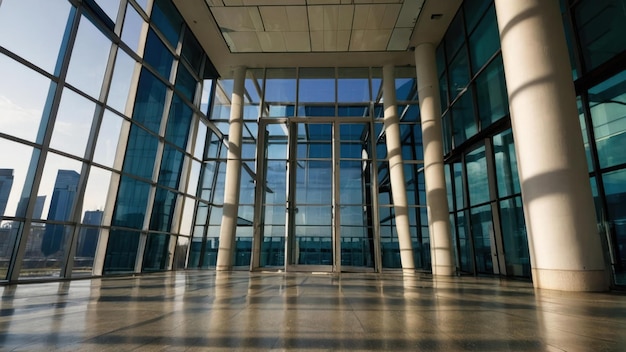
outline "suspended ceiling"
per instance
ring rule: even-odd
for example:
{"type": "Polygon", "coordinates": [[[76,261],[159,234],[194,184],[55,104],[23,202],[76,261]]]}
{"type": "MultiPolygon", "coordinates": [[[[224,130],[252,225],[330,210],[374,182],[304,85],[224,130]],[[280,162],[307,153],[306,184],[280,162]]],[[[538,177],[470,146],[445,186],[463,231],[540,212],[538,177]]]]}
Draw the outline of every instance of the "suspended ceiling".
{"type": "Polygon", "coordinates": [[[389,63],[400,65],[411,65],[415,63],[411,49],[422,42],[438,43],[463,0],[174,0],[175,4],[202,45],[220,74],[227,77],[235,66],[262,67],[320,67],[349,66],[353,67],[380,66],[389,63]]]}

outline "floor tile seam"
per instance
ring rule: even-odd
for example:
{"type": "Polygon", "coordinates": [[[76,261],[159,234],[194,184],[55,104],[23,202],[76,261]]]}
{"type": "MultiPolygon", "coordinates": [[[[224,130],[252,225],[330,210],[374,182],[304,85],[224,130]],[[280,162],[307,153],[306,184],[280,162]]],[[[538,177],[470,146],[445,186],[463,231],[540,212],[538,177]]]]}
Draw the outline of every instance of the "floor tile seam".
{"type": "Polygon", "coordinates": [[[572,318],[581,319],[587,321],[604,322],[614,324],[626,325],[626,321],[620,322],[618,317],[617,321],[612,321],[616,319],[604,315],[602,316],[596,316],[576,314],[566,313],[557,310],[547,309],[543,309],[538,306],[536,310],[538,314],[546,313],[558,315],[572,319],[572,318]]]}
{"type": "MultiPolygon", "coordinates": [[[[45,318],[49,318],[55,316],[64,316],[70,314],[72,315],[77,314],[81,314],[85,311],[80,306],[75,308],[80,308],[73,312],[65,312],[54,314],[46,314],[42,317],[41,317],[42,313],[41,311],[33,312],[28,313],[30,314],[24,314],[18,315],[12,314],[4,318],[0,318],[0,323],[8,323],[10,324],[14,322],[19,322],[24,320],[28,321],[32,321],[33,318],[45,318]]],[[[52,309],[58,309],[57,307],[52,309]]]]}
{"type": "MultiPolygon", "coordinates": [[[[621,330],[615,329],[611,331],[616,332],[616,339],[615,341],[600,337],[597,335],[586,335],[592,332],[590,329],[585,329],[581,327],[581,328],[574,331],[572,326],[568,324],[568,325],[563,326],[563,324],[558,324],[559,326],[550,328],[551,331],[557,330],[561,332],[584,337],[596,340],[600,340],[608,342],[618,342],[620,336],[617,335],[618,331],[624,331],[623,329],[621,330]]],[[[543,325],[551,325],[548,323],[542,322],[543,325]]],[[[619,324],[624,325],[626,329],[626,324],[619,324]]],[[[546,328],[545,331],[549,331],[546,328]]]]}
{"type": "Polygon", "coordinates": [[[83,341],[85,342],[100,338],[119,332],[130,331],[131,329],[135,329],[143,326],[148,325],[163,319],[167,316],[172,315],[171,311],[170,313],[163,314],[157,317],[151,318],[147,320],[143,320],[139,322],[132,324],[119,327],[112,330],[94,335],[83,341]]]}

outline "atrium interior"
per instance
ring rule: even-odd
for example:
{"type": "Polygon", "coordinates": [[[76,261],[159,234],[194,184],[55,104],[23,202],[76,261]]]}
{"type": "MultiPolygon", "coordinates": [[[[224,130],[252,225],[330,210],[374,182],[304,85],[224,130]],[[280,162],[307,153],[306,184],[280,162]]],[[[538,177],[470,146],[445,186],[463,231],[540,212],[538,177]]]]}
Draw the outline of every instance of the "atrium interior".
{"type": "MultiPolygon", "coordinates": [[[[626,325],[625,300],[618,292],[626,288],[626,34],[626,0],[109,0],[0,0],[0,288],[7,313],[5,332],[18,334],[16,340],[0,340],[15,348],[44,348],[47,340],[36,333],[31,336],[19,320],[52,315],[47,309],[23,315],[22,297],[61,307],[75,305],[82,314],[91,311],[78,303],[94,297],[97,302],[127,295],[126,306],[145,297],[174,304],[203,301],[194,289],[205,290],[219,303],[248,300],[246,314],[256,314],[270,291],[285,302],[271,301],[271,315],[293,309],[314,310],[315,298],[300,307],[298,297],[315,296],[326,310],[355,310],[336,321],[358,320],[364,334],[368,333],[366,304],[419,330],[413,317],[390,314],[405,309],[423,310],[444,298],[451,299],[434,310],[464,309],[464,302],[481,314],[495,306],[504,315],[524,314],[510,326],[525,331],[518,344],[506,345],[496,338],[486,345],[454,333],[449,347],[437,339],[413,340],[402,332],[395,341],[374,337],[361,349],[493,349],[577,349],[546,331],[558,320],[557,330],[585,336],[584,311],[566,315],[580,303],[592,318],[615,327],[626,325]],[[57,296],[74,294],[81,298],[54,303],[57,296]],[[542,325],[535,332],[523,330],[528,323],[542,325]],[[542,316],[553,309],[558,316],[542,316]]],[[[585,337],[582,346],[612,350],[626,342],[601,325],[595,337],[585,337]]],[[[273,337],[249,335],[264,348],[302,348],[295,337],[273,337]]],[[[86,339],[111,333],[87,327],[69,343],[54,346],[78,350],[86,339]]],[[[305,336],[315,348],[346,349],[352,339],[331,337],[328,344],[314,345],[315,335],[305,336]]],[[[148,337],[143,342],[111,345],[110,349],[154,348],[148,337]]],[[[288,325],[295,317],[273,317],[255,322],[288,325]]],[[[200,346],[206,341],[201,340],[175,340],[173,347],[200,346]]],[[[179,307],[157,312],[187,321],[179,307]]],[[[457,314],[449,317],[421,316],[461,324],[457,314]]],[[[215,347],[234,348],[226,335],[215,347]]],[[[148,315],[131,321],[150,328],[148,315]]]]}

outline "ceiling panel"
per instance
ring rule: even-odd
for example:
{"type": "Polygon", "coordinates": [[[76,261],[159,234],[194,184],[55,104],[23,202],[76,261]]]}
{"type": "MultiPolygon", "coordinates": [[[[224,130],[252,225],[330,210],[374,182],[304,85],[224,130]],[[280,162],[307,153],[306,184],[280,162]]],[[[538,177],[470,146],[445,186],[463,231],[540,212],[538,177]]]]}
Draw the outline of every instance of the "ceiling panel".
{"type": "Polygon", "coordinates": [[[263,52],[287,52],[284,37],[282,32],[257,32],[258,38],[263,52]]]}
{"type": "Polygon", "coordinates": [[[311,52],[311,46],[309,32],[305,31],[299,32],[292,31],[290,32],[285,32],[283,33],[285,41],[287,52],[311,52]]]}
{"type": "Polygon", "coordinates": [[[394,51],[405,50],[409,44],[412,33],[412,28],[395,28],[392,33],[386,50],[394,51]]]}
{"type": "Polygon", "coordinates": [[[350,42],[350,38],[352,34],[352,30],[348,30],[340,31],[342,30],[338,31],[337,32],[337,51],[348,51],[349,49],[350,42]]]}
{"type": "Polygon", "coordinates": [[[262,51],[256,32],[231,32],[224,35],[231,40],[226,41],[229,42],[229,46],[233,46],[235,48],[231,48],[231,51],[240,52],[258,52],[262,51]]]}
{"type": "Polygon", "coordinates": [[[259,7],[259,11],[262,19],[265,31],[286,31],[290,30],[289,25],[288,17],[287,16],[286,7],[282,6],[273,6],[269,7],[265,6],[263,7],[259,7]]]}
{"type": "Polygon", "coordinates": [[[308,6],[307,9],[308,13],[309,29],[311,31],[320,31],[324,30],[324,11],[323,6],[308,6]]]}
{"type": "Polygon", "coordinates": [[[338,7],[338,21],[337,30],[351,30],[353,21],[354,13],[354,6],[350,5],[342,5],[338,7]]]}
{"type": "Polygon", "coordinates": [[[290,31],[298,32],[303,31],[309,31],[309,24],[306,7],[304,6],[285,6],[290,31]]]}
{"type": "Polygon", "coordinates": [[[392,4],[384,6],[384,14],[382,15],[379,29],[393,29],[397,21],[401,6],[400,4],[392,4]]]}
{"type": "Polygon", "coordinates": [[[262,52],[274,52],[331,51],[404,51],[408,48],[414,27],[425,0],[205,0],[209,6],[224,38],[232,52],[244,51],[248,52],[257,48],[262,52]],[[254,36],[234,34],[240,32],[254,32],[257,38],[255,43],[254,36]]]}
{"type": "Polygon", "coordinates": [[[223,32],[257,31],[263,30],[262,21],[259,13],[256,7],[251,8],[247,7],[214,7],[212,10],[217,23],[223,32]]]}
{"type": "Polygon", "coordinates": [[[311,50],[315,52],[319,52],[324,51],[324,35],[323,31],[319,30],[321,31],[310,31],[311,50]]]}
{"type": "Polygon", "coordinates": [[[391,30],[353,30],[350,43],[350,51],[382,51],[386,50],[387,45],[389,38],[391,34],[391,30]]]}
{"type": "Polygon", "coordinates": [[[398,18],[396,23],[396,27],[407,28],[413,29],[416,23],[419,13],[420,13],[424,3],[424,0],[414,0],[412,1],[405,1],[398,15],[398,18]]]}

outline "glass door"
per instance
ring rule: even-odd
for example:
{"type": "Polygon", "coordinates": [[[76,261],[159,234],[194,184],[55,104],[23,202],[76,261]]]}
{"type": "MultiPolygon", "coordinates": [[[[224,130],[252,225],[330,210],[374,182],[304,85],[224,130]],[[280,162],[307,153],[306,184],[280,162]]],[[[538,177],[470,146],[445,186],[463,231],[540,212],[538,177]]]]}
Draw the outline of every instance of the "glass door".
{"type": "Polygon", "coordinates": [[[325,270],[331,270],[335,257],[333,241],[334,237],[333,190],[334,185],[333,178],[334,173],[333,164],[333,123],[314,123],[303,122],[290,124],[293,136],[290,140],[290,158],[288,167],[290,187],[287,208],[288,217],[287,250],[289,259],[288,264],[292,266],[304,265],[326,266],[325,270]]]}
{"type": "Polygon", "coordinates": [[[257,238],[258,267],[276,267],[287,270],[348,271],[374,270],[378,248],[376,240],[376,213],[373,208],[374,187],[371,150],[371,125],[367,123],[338,123],[334,121],[298,121],[286,119],[282,121],[274,120],[261,124],[265,148],[260,154],[258,169],[264,171],[257,185],[258,234],[257,238]]]}
{"type": "Polygon", "coordinates": [[[374,184],[372,168],[371,131],[369,123],[341,123],[337,125],[339,169],[337,173],[338,181],[338,208],[341,263],[342,270],[357,270],[357,268],[374,268],[377,248],[374,233],[377,213],[373,209],[374,184]]]}

